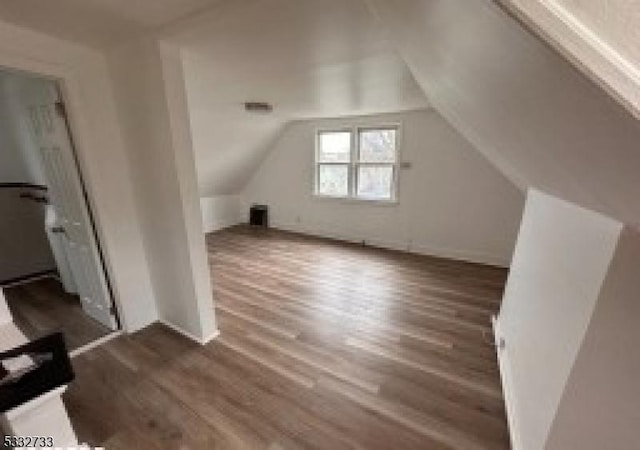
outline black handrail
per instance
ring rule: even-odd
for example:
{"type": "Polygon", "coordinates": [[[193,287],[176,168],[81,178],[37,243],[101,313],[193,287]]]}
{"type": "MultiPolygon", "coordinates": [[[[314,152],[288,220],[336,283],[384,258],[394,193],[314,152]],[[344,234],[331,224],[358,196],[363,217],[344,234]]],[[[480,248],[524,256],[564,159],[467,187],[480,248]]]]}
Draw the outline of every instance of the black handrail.
{"type": "Polygon", "coordinates": [[[0,189],[31,189],[43,191],[49,191],[47,186],[30,183],[20,182],[6,182],[4,183],[0,182],[0,189]]]}

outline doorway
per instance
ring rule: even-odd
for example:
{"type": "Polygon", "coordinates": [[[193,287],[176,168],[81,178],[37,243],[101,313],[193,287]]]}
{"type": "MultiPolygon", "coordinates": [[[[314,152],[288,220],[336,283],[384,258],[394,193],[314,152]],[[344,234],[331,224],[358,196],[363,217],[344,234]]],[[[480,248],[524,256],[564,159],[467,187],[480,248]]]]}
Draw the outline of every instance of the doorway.
{"type": "Polygon", "coordinates": [[[70,351],[80,349],[120,328],[88,200],[77,161],[64,103],[56,80],[0,69],[0,284],[16,325],[31,339],[53,331],[63,331],[70,351]]]}

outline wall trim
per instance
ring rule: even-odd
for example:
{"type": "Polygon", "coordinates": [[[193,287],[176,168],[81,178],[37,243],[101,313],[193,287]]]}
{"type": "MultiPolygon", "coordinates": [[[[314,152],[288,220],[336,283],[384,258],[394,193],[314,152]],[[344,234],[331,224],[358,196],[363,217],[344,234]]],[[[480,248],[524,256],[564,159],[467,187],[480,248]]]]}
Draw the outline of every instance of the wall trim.
{"type": "Polygon", "coordinates": [[[158,322],[166,326],[172,330],[193,341],[201,345],[205,345],[210,342],[216,338],[220,335],[220,331],[217,329],[213,331],[210,335],[204,338],[199,338],[187,331],[161,318],[158,322]]]}
{"type": "Polygon", "coordinates": [[[499,5],[503,5],[533,31],[560,53],[636,117],[640,119],[640,68],[610,45],[601,39],[598,35],[555,0],[497,0],[499,5]]]}
{"type": "Polygon", "coordinates": [[[510,261],[501,256],[471,252],[467,252],[454,249],[443,248],[422,244],[415,244],[408,242],[385,240],[326,231],[321,228],[297,223],[276,222],[272,222],[270,226],[272,228],[277,229],[353,243],[361,243],[364,241],[367,246],[399,251],[426,256],[431,256],[471,263],[480,264],[504,268],[510,267],[510,261]]]}
{"type": "Polygon", "coordinates": [[[495,315],[491,318],[494,340],[499,367],[499,371],[501,379],[501,384],[506,411],[508,427],[512,450],[523,450],[520,429],[518,425],[516,414],[517,409],[515,399],[513,395],[513,377],[511,373],[508,357],[507,348],[500,343],[503,338],[500,326],[499,317],[495,315]]]}
{"type": "Polygon", "coordinates": [[[119,221],[111,219],[110,211],[118,211],[126,217],[137,210],[130,183],[129,158],[121,140],[119,119],[111,93],[111,79],[106,59],[100,52],[44,33],[8,23],[0,19],[0,66],[8,70],[14,70],[56,80],[68,109],[71,129],[79,171],[85,183],[89,208],[93,213],[94,224],[104,255],[104,269],[114,291],[111,297],[117,308],[122,327],[128,331],[138,330],[157,319],[155,298],[149,278],[139,221],[128,220],[126,229],[119,221]],[[122,174],[117,184],[110,179],[98,176],[105,162],[119,169],[122,174]],[[125,268],[125,263],[131,264],[132,257],[136,260],[132,267],[138,267],[136,281],[132,283],[130,269],[125,268]],[[90,87],[98,94],[86,93],[86,86],[90,87]],[[142,290],[146,291],[142,299],[140,294],[142,290]],[[111,151],[101,151],[104,147],[111,151]]]}
{"type": "Polygon", "coordinates": [[[70,351],[69,354],[70,358],[74,358],[82,354],[106,343],[124,334],[122,330],[115,330],[106,335],[99,338],[89,343],[70,351]]]}

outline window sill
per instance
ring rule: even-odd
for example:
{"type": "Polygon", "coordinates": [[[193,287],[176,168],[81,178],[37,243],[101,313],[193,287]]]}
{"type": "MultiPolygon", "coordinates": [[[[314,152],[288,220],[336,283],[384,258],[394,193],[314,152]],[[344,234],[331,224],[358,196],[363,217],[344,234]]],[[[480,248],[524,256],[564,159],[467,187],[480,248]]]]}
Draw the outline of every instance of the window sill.
{"type": "Polygon", "coordinates": [[[386,200],[380,199],[371,199],[352,197],[338,197],[322,195],[313,193],[312,197],[314,200],[330,202],[334,202],[352,204],[362,205],[379,206],[386,206],[391,207],[400,205],[397,199],[386,200]]]}

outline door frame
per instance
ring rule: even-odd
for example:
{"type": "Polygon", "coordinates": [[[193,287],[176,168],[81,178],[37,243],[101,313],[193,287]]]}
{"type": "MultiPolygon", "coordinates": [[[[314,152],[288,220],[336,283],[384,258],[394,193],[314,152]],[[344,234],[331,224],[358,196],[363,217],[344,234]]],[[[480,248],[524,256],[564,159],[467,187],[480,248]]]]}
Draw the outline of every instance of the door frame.
{"type": "Polygon", "coordinates": [[[120,310],[115,300],[112,275],[109,271],[101,237],[98,231],[97,218],[95,212],[96,205],[88,189],[86,178],[78,152],[73,126],[69,110],[68,92],[65,88],[65,79],[47,74],[0,65],[0,70],[15,74],[39,79],[43,81],[52,83],[56,88],[58,100],[56,102],[54,114],[61,114],[69,141],[69,156],[63,160],[68,164],[67,169],[75,172],[78,177],[77,193],[83,202],[92,236],[90,244],[95,263],[105,279],[104,294],[110,305],[117,327],[111,332],[117,332],[123,329],[120,315],[120,310]],[[58,104],[62,104],[62,112],[57,111],[58,104]]]}
{"type": "Polygon", "coordinates": [[[59,87],[61,97],[67,108],[69,126],[74,140],[78,169],[84,180],[89,206],[92,210],[97,240],[102,246],[104,262],[104,272],[111,285],[113,306],[119,319],[120,328],[128,333],[141,329],[157,320],[158,316],[141,229],[134,197],[133,186],[129,175],[128,158],[122,141],[108,67],[105,56],[94,50],[0,21],[0,68],[10,71],[26,73],[55,81],[59,87]],[[99,167],[106,165],[121,172],[115,175],[115,187],[100,177],[99,167]],[[112,216],[116,210],[130,216],[125,225],[112,216]],[[85,89],[91,87],[101,89],[99,93],[87,93],[85,89]],[[88,102],[98,103],[100,109],[90,109],[88,102]]]}

